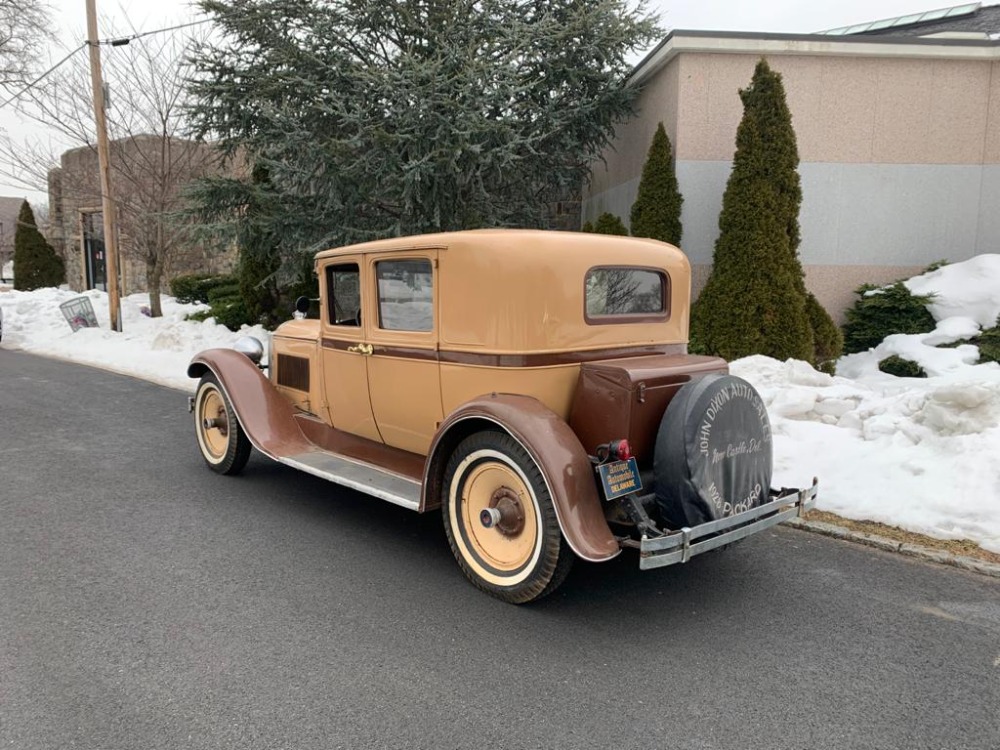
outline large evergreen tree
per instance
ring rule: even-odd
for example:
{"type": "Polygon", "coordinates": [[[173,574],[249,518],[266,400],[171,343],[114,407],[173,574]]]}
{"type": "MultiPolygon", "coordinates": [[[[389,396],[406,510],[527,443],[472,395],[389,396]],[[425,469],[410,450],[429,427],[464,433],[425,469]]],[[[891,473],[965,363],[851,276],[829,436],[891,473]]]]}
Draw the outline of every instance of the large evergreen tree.
{"type": "MultiPolygon", "coordinates": [[[[548,198],[585,180],[592,160],[608,144],[615,124],[631,115],[636,90],[621,83],[631,68],[630,55],[659,34],[654,21],[625,0],[382,0],[201,0],[201,8],[213,16],[218,36],[197,51],[191,115],[200,134],[214,139],[233,162],[248,161],[269,171],[282,210],[261,217],[286,259],[293,252],[378,237],[487,226],[539,226],[548,198]]],[[[203,219],[250,221],[244,210],[253,188],[248,179],[204,181],[196,193],[203,219]]]]}
{"type": "Polygon", "coordinates": [[[639,183],[637,198],[631,209],[631,235],[638,237],[651,238],[679,246],[682,238],[681,211],[683,199],[679,191],[670,143],[662,122],[660,122],[654,135],[639,183]]]}
{"type": "Polygon", "coordinates": [[[264,323],[272,326],[287,317],[279,311],[280,294],[276,276],[280,268],[281,262],[278,250],[278,240],[269,230],[270,221],[261,221],[275,207],[271,206],[274,189],[266,169],[257,166],[251,171],[250,180],[251,193],[243,215],[248,220],[241,225],[237,244],[239,254],[237,268],[240,295],[248,313],[250,323],[264,323]]]}
{"type": "Polygon", "coordinates": [[[57,286],[65,282],[65,268],[63,260],[46,240],[37,228],[33,212],[28,202],[24,201],[19,213],[14,243],[14,286],[16,290],[29,291],[39,288],[57,286]]]}
{"type": "Polygon", "coordinates": [[[797,250],[800,240],[798,216],[802,195],[799,177],[797,144],[781,78],[763,59],[758,62],[750,86],[740,92],[745,114],[738,128],[733,167],[723,199],[719,237],[716,243],[711,276],[692,310],[691,337],[693,349],[733,359],[752,354],[763,354],[780,359],[795,358],[811,361],[831,356],[826,313],[809,299],[797,250]],[[822,320],[819,353],[816,347],[812,320],[822,320]]]}

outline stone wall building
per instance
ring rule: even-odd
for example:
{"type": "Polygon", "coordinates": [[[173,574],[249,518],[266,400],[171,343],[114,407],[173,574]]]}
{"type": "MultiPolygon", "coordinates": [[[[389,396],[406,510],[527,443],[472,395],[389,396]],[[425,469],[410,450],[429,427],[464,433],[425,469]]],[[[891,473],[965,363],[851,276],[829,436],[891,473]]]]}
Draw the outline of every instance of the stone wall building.
{"type": "MultiPolygon", "coordinates": [[[[148,291],[150,272],[155,273],[154,263],[158,257],[161,263],[161,291],[167,292],[169,278],[190,273],[224,273],[232,270],[236,250],[222,253],[202,245],[190,237],[176,215],[182,204],[182,191],[185,185],[198,177],[219,173],[216,154],[209,144],[175,138],[141,135],[110,142],[112,194],[116,204],[123,294],[148,291]]],[[[66,261],[67,281],[72,290],[106,289],[106,264],[98,156],[95,147],[82,147],[63,153],[59,167],[49,171],[48,185],[50,216],[49,240],[66,261]]]]}
{"type": "Polygon", "coordinates": [[[979,253],[1000,252],[1000,87],[1000,7],[975,4],[808,35],[675,31],[637,66],[629,83],[642,86],[637,116],[620,126],[583,196],[583,222],[609,210],[627,223],[648,148],[658,123],[662,120],[672,142],[683,203],[683,247],[694,267],[695,294],[702,288],[710,270],[723,194],[731,170],[736,131],[744,110],[737,92],[749,84],[757,61],[763,56],[782,75],[798,144],[803,195],[800,252],[808,286],[836,317],[854,301],[853,290],[863,282],[883,283],[917,273],[939,258],[958,262],[979,253]]]}

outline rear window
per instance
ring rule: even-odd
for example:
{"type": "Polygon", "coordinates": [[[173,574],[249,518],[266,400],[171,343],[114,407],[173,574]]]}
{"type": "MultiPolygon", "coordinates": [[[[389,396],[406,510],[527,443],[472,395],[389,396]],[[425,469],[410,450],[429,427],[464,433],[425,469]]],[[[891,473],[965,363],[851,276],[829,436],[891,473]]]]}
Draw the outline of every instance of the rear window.
{"type": "Polygon", "coordinates": [[[601,267],[592,269],[587,273],[585,283],[585,316],[588,323],[638,322],[647,319],[662,319],[667,318],[668,286],[666,275],[661,271],[652,269],[621,267],[601,267]]]}

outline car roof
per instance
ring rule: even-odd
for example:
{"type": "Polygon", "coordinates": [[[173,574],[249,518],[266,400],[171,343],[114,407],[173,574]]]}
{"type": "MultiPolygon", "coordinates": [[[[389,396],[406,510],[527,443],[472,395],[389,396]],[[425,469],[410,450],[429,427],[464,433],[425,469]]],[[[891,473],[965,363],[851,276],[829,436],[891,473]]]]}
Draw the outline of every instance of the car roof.
{"type": "Polygon", "coordinates": [[[557,252],[561,249],[576,252],[588,247],[600,247],[605,254],[610,243],[623,248],[656,245],[660,250],[669,247],[680,253],[672,246],[650,239],[590,233],[531,229],[490,228],[388,238],[323,250],[316,254],[316,260],[343,255],[412,250],[424,248],[443,247],[465,250],[474,249],[479,252],[499,251],[508,252],[512,245],[543,248],[548,252],[557,252]]]}

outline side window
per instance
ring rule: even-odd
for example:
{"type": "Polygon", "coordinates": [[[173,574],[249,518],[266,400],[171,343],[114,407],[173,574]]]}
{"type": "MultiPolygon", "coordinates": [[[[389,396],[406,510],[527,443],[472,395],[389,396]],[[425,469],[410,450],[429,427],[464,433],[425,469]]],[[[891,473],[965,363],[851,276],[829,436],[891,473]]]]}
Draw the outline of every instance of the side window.
{"type": "Polygon", "coordinates": [[[359,266],[355,263],[327,266],[326,271],[326,285],[328,301],[328,315],[330,323],[336,325],[360,326],[360,297],[359,266]]]}
{"type": "Polygon", "coordinates": [[[624,322],[628,319],[647,318],[661,318],[666,315],[668,289],[665,274],[656,270],[622,267],[601,267],[588,271],[585,282],[585,308],[586,318],[589,323],[603,323],[624,322]]]}
{"type": "Polygon", "coordinates": [[[378,324],[381,329],[399,331],[433,331],[433,274],[430,260],[423,259],[377,261],[376,274],[378,290],[379,318],[378,324]]]}

